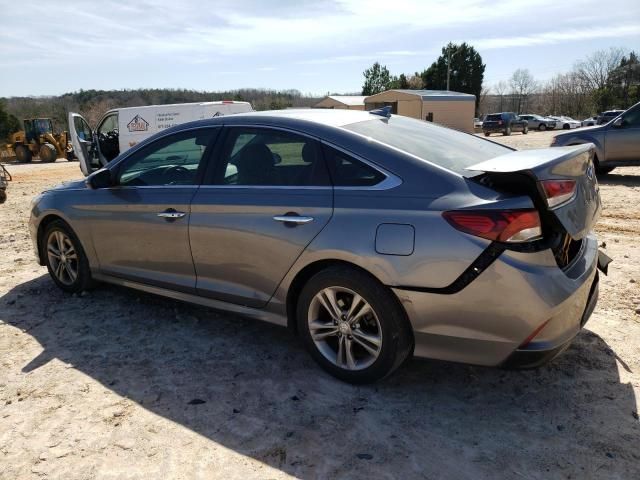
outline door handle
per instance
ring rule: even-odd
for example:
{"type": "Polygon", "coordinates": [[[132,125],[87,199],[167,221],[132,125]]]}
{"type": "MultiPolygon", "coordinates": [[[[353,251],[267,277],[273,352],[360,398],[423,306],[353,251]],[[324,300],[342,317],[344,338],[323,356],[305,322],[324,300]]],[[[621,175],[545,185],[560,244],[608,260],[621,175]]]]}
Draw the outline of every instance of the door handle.
{"type": "Polygon", "coordinates": [[[307,216],[289,215],[281,215],[279,216],[273,216],[273,220],[290,224],[305,224],[311,222],[315,218],[307,216]]]}
{"type": "Polygon", "coordinates": [[[181,212],[174,209],[168,209],[163,212],[158,213],[157,216],[169,220],[173,220],[181,218],[185,216],[186,214],[185,212],[181,212]]]}

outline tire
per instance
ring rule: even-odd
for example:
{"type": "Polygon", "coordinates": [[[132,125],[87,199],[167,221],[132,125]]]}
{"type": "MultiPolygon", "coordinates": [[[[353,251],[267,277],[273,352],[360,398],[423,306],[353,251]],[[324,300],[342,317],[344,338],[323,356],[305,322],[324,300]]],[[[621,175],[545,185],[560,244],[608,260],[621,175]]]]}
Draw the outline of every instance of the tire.
{"type": "Polygon", "coordinates": [[[570,129],[570,125],[568,124],[564,124],[563,127],[564,130],[568,130],[570,129]]]}
{"type": "Polygon", "coordinates": [[[545,131],[547,129],[546,125],[541,123],[538,128],[540,132],[541,131],[545,131]]]}
{"type": "Polygon", "coordinates": [[[507,127],[503,133],[503,136],[510,136],[512,132],[511,128],[509,127],[507,127]]]}
{"type": "Polygon", "coordinates": [[[14,150],[15,150],[16,158],[19,163],[27,163],[32,161],[32,152],[24,145],[20,145],[16,146],[14,150]]]}
{"type": "Polygon", "coordinates": [[[528,126],[525,126],[523,130],[523,134],[525,135],[528,134],[528,126]]]}
{"type": "Polygon", "coordinates": [[[88,260],[80,241],[70,227],[61,220],[55,220],[47,226],[40,241],[40,248],[50,275],[56,285],[64,291],[70,293],[78,293],[92,288],[95,284],[92,278],[88,260]],[[62,261],[68,264],[69,268],[74,271],[76,275],[72,275],[70,270],[65,267],[60,267],[60,262],[56,263],[56,252],[63,252],[62,261]]]}
{"type": "Polygon", "coordinates": [[[604,175],[609,173],[615,169],[617,167],[605,166],[606,167],[601,166],[597,157],[595,155],[593,161],[595,169],[597,175],[604,175]]]}
{"type": "Polygon", "coordinates": [[[40,147],[39,154],[40,159],[42,162],[49,163],[55,162],[57,158],[57,151],[54,146],[49,143],[45,143],[40,147]]]}
{"type": "Polygon", "coordinates": [[[373,382],[388,376],[413,353],[413,336],[404,311],[396,298],[390,290],[365,273],[348,267],[331,267],[316,274],[307,283],[301,291],[296,312],[298,331],[306,348],[319,365],[333,376],[350,383],[361,384],[373,382]],[[357,294],[363,300],[350,321],[348,311],[357,294]],[[324,305],[331,306],[330,297],[341,313],[332,315],[324,305]],[[366,310],[365,304],[371,307],[369,311],[358,319],[358,314],[366,310]],[[343,346],[343,354],[338,358],[340,342],[343,346]],[[312,337],[312,328],[316,336],[312,337]],[[317,337],[323,335],[322,340],[317,337]]]}
{"type": "Polygon", "coordinates": [[[490,136],[490,132],[484,132],[484,136],[489,137],[490,136]]]}
{"type": "Polygon", "coordinates": [[[66,152],[65,156],[67,161],[71,162],[72,161],[77,161],[77,157],[75,155],[73,151],[69,152],[66,152]]]}
{"type": "Polygon", "coordinates": [[[0,204],[6,203],[5,202],[7,198],[7,195],[5,190],[4,189],[0,189],[0,204]]]}

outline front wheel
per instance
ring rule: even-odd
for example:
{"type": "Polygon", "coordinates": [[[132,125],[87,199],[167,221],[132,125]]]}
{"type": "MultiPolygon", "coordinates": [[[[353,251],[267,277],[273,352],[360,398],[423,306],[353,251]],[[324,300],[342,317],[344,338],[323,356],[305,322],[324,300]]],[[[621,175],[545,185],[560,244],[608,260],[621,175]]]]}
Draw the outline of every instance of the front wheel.
{"type": "Polygon", "coordinates": [[[79,293],[92,287],[93,283],[87,257],[78,238],[66,223],[57,219],[48,225],[42,237],[41,251],[45,257],[45,262],[50,275],[58,287],[69,293],[79,293]]]}
{"type": "Polygon", "coordinates": [[[540,124],[539,126],[539,130],[541,131],[545,131],[547,127],[546,126],[545,124],[540,124]]]}
{"type": "Polygon", "coordinates": [[[26,163],[31,162],[32,158],[32,152],[24,145],[17,145],[14,150],[16,155],[16,158],[19,163],[26,163]]]}
{"type": "Polygon", "coordinates": [[[52,144],[46,143],[42,144],[39,150],[39,156],[41,160],[46,163],[51,163],[56,161],[57,157],[57,150],[52,144]]]}
{"type": "Polygon", "coordinates": [[[322,271],[312,277],[302,290],[298,303],[297,312],[298,330],[308,351],[321,367],[339,379],[356,384],[373,382],[387,376],[406,360],[413,350],[413,337],[404,312],[398,301],[388,289],[366,274],[354,269],[342,267],[334,267],[322,271]]]}
{"type": "Polygon", "coordinates": [[[487,138],[488,137],[490,136],[490,132],[484,132],[484,134],[487,138]]]}

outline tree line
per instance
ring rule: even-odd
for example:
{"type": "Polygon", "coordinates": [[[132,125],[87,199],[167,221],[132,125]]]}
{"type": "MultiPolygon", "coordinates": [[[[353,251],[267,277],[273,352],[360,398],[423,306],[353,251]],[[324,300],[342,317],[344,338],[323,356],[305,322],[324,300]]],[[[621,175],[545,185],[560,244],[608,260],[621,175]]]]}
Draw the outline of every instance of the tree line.
{"type": "Polygon", "coordinates": [[[476,114],[509,111],[520,113],[531,113],[565,115],[583,118],[610,109],[626,109],[640,101],[640,64],[637,53],[633,51],[626,53],[620,48],[598,51],[577,62],[570,72],[558,74],[546,82],[538,81],[527,68],[517,68],[507,81],[501,81],[490,87],[484,86],[484,72],[486,67],[480,54],[471,46],[465,43],[458,45],[450,43],[443,48],[440,56],[427,68],[411,75],[403,74],[393,76],[387,67],[377,62],[363,72],[364,80],[361,94],[369,96],[390,89],[413,89],[450,90],[476,95],[476,114]]]}
{"type": "Polygon", "coordinates": [[[270,110],[294,107],[308,107],[318,102],[320,98],[303,94],[297,90],[247,89],[213,92],[178,89],[136,89],[114,90],[82,90],[57,96],[37,97],[18,97],[0,98],[0,139],[4,139],[13,132],[22,129],[22,119],[47,117],[52,119],[57,130],[66,130],[68,112],[79,112],[92,126],[96,125],[106,111],[113,108],[117,108],[164,104],[229,100],[250,102],[255,110],[270,110]]]}

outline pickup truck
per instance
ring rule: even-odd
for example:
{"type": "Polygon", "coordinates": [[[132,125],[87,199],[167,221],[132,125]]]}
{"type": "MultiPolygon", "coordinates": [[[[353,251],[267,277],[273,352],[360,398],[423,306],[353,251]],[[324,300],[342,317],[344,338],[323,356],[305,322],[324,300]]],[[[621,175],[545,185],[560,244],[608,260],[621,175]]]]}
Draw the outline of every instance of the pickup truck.
{"type": "Polygon", "coordinates": [[[640,102],[633,106],[605,124],[598,126],[585,128],[578,131],[572,131],[555,136],[551,143],[551,147],[576,145],[588,143],[593,143],[596,149],[594,163],[597,173],[604,174],[611,172],[614,168],[626,166],[640,166],[640,102]]]}

